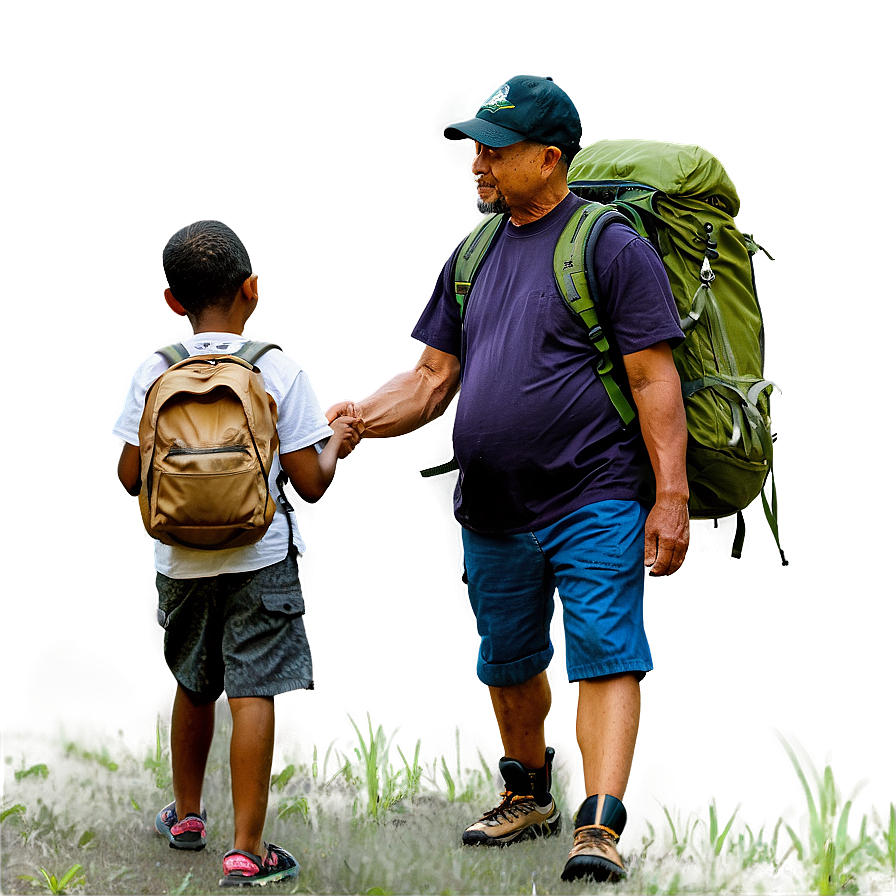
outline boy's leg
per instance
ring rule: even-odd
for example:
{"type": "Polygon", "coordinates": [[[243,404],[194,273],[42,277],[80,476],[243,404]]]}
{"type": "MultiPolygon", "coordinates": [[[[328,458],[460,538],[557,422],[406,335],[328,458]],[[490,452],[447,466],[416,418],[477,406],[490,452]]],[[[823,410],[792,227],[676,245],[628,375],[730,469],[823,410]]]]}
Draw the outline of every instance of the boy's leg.
{"type": "Polygon", "coordinates": [[[273,697],[243,697],[229,699],[233,720],[230,756],[235,829],[233,848],[264,857],[263,831],[267,809],[273,755],[275,722],[273,697]]]}
{"type": "Polygon", "coordinates": [[[179,684],[174,699],[170,737],[171,744],[172,774],[177,817],[183,820],[189,812],[199,816],[201,809],[201,798],[206,764],[214,732],[215,703],[196,703],[188,691],[179,684]]]}

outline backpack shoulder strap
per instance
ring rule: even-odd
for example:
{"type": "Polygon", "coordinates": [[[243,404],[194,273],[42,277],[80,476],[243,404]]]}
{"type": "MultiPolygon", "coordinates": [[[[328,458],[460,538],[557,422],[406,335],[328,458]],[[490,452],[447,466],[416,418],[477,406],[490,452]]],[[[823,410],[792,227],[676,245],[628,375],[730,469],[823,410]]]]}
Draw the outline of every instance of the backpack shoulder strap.
{"type": "Polygon", "coordinates": [[[553,262],[555,278],[560,293],[572,313],[581,320],[597,353],[595,369],[625,427],[635,419],[635,412],[612,375],[613,365],[609,351],[609,343],[599,322],[592,291],[596,289],[596,281],[588,267],[587,260],[591,258],[599,235],[608,224],[617,221],[631,226],[631,221],[612,206],[592,203],[577,208],[565,227],[556,245],[553,262]]]}
{"type": "Polygon", "coordinates": [[[280,349],[281,347],[273,343],[250,340],[233,354],[253,365],[266,353],[273,349],[280,349]]]}
{"type": "Polygon", "coordinates": [[[467,298],[474,282],[475,276],[497,233],[508,216],[496,213],[486,217],[466,238],[458,251],[455,264],[454,275],[455,296],[463,318],[467,298]]]}
{"type": "Polygon", "coordinates": [[[190,353],[182,343],[177,343],[162,348],[157,351],[165,360],[169,367],[190,357],[190,353]]]}

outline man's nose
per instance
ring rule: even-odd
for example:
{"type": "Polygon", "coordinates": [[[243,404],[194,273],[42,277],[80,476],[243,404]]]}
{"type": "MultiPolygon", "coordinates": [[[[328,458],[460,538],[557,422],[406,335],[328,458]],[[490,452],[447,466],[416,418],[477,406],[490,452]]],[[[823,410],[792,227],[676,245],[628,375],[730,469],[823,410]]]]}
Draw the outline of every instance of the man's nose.
{"type": "Polygon", "coordinates": [[[472,173],[475,175],[481,175],[486,173],[489,169],[485,162],[485,153],[484,149],[479,149],[474,158],[472,165],[472,173]]]}

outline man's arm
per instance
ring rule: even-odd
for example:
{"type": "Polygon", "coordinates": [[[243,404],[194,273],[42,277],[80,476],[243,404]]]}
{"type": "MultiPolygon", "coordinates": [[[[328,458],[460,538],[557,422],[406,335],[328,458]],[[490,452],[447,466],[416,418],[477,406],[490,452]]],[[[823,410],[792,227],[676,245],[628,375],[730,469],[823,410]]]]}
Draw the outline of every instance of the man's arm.
{"type": "Polygon", "coordinates": [[[651,567],[650,576],[672,575],[683,563],[689,542],[689,521],[687,505],[689,496],[685,459],[687,432],[680,381],[668,343],[662,342],[643,350],[623,357],[638,413],[641,429],[656,479],[656,502],[648,517],[645,529],[645,565],[651,567]]]}
{"type": "Polygon", "coordinates": [[[366,437],[391,437],[406,434],[441,416],[458,390],[460,379],[460,364],[457,357],[427,346],[413,369],[397,375],[361,402],[342,402],[327,410],[327,419],[331,422],[343,414],[358,415],[361,419],[356,429],[366,437]]]}

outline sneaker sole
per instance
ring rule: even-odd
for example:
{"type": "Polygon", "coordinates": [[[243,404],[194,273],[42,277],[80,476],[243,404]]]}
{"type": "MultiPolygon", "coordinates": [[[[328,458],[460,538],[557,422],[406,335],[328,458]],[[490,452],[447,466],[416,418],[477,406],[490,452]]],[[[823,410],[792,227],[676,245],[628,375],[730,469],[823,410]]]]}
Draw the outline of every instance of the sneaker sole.
{"type": "Polygon", "coordinates": [[[297,866],[280,872],[276,872],[263,878],[222,878],[219,882],[219,886],[224,887],[240,887],[263,886],[269,883],[276,883],[290,878],[297,877],[300,868],[297,866]]]}
{"type": "Polygon", "coordinates": [[[191,851],[199,851],[205,849],[207,842],[200,842],[196,840],[188,841],[179,841],[175,839],[168,828],[163,824],[157,815],[155,823],[155,828],[157,833],[168,840],[169,847],[173,849],[191,851]]]}
{"type": "Polygon", "coordinates": [[[504,846],[523,841],[549,837],[560,833],[561,825],[561,815],[559,811],[541,823],[529,825],[502,837],[490,837],[483,831],[465,831],[462,836],[462,844],[470,846],[504,846]]]}
{"type": "Polygon", "coordinates": [[[184,851],[200,851],[206,848],[206,843],[202,842],[186,842],[169,839],[169,848],[184,851]]]}

